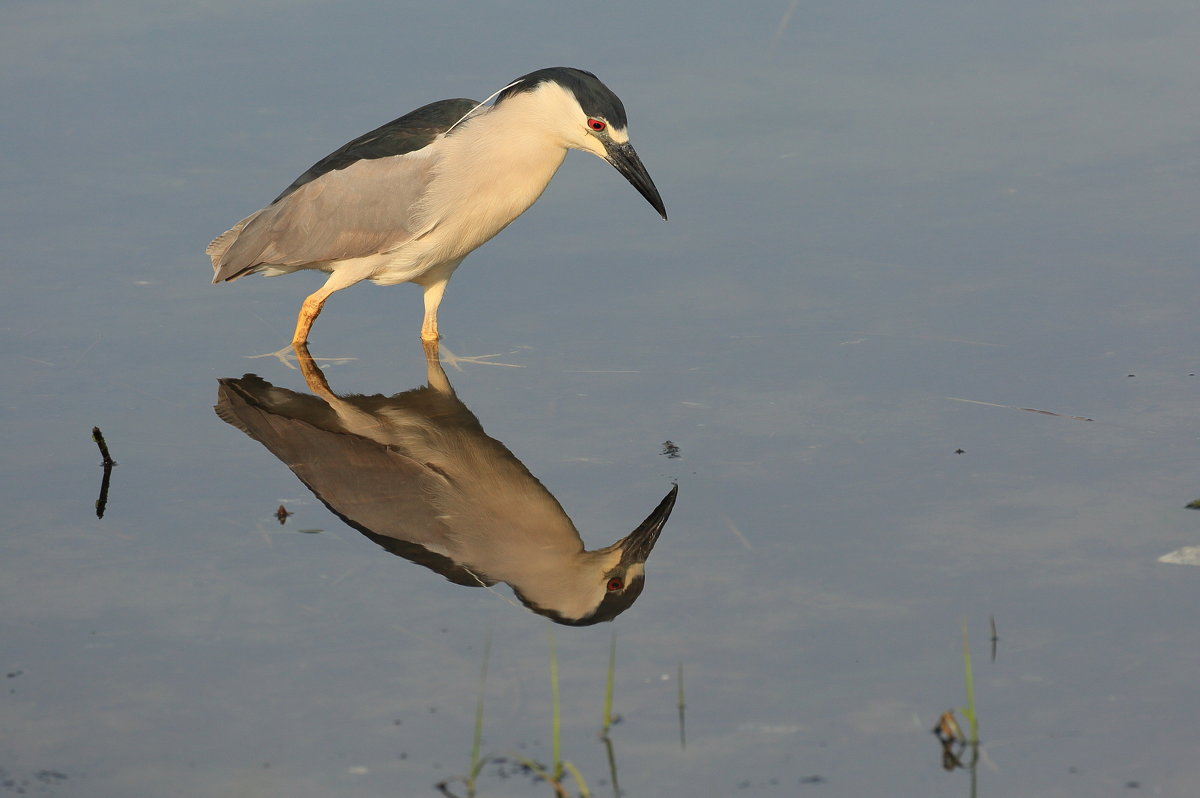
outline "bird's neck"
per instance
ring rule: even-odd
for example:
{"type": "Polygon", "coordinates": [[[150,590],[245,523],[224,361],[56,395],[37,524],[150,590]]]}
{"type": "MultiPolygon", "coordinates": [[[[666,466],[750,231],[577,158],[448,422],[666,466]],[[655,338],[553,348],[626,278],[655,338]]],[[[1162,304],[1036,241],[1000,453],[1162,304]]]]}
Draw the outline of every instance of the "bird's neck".
{"type": "Polygon", "coordinates": [[[454,208],[457,219],[454,228],[462,233],[457,243],[468,252],[494,236],[531,206],[542,193],[565,158],[567,147],[553,129],[530,123],[530,114],[522,111],[522,103],[516,98],[472,120],[445,139],[445,155],[437,166],[436,193],[427,204],[432,214],[439,208],[454,208]]]}

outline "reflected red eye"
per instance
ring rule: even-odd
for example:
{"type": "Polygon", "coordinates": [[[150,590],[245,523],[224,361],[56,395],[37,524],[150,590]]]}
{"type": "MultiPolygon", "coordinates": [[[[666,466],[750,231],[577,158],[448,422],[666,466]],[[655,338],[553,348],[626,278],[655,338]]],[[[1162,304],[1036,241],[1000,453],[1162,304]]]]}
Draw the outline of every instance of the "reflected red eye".
{"type": "Polygon", "coordinates": [[[622,579],[618,577],[612,577],[607,584],[607,589],[611,592],[620,590],[624,587],[624,583],[622,579]]]}
{"type": "Polygon", "coordinates": [[[606,123],[602,120],[594,118],[589,118],[587,122],[590,129],[597,132],[603,131],[606,127],[606,123]]]}

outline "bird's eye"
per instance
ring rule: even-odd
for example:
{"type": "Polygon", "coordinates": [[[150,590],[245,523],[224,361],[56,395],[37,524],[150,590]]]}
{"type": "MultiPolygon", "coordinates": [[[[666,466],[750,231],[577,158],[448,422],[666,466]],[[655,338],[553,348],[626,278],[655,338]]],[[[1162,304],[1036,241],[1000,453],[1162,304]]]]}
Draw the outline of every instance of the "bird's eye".
{"type": "Polygon", "coordinates": [[[602,120],[595,118],[589,118],[587,122],[588,125],[591,130],[597,132],[603,131],[606,127],[606,123],[602,120]]]}
{"type": "Polygon", "coordinates": [[[608,580],[607,586],[608,592],[613,592],[621,590],[624,586],[623,580],[619,577],[613,577],[608,580]]]}

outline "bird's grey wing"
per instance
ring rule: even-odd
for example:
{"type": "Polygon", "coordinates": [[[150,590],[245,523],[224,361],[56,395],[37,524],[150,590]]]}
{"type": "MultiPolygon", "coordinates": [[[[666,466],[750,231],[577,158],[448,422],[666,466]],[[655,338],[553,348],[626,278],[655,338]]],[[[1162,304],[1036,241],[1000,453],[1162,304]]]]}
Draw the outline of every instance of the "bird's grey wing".
{"type": "Polygon", "coordinates": [[[411,239],[418,202],[427,186],[434,159],[418,153],[358,162],[343,169],[327,172],[250,217],[213,243],[209,250],[215,271],[214,282],[227,280],[271,266],[298,267],[309,264],[364,256],[393,250],[411,239]]]}
{"type": "Polygon", "coordinates": [[[350,142],[313,166],[267,207],[251,215],[211,243],[207,251],[213,262],[215,283],[256,271],[265,266],[297,266],[391,251],[409,239],[415,226],[413,217],[427,185],[434,158],[425,148],[476,105],[472,100],[458,99],[429,104],[350,142]]]}
{"type": "Polygon", "coordinates": [[[361,160],[372,160],[410,153],[426,147],[440,134],[445,132],[478,105],[474,100],[459,98],[431,103],[377,128],[349,142],[312,166],[277,197],[276,202],[306,184],[331,171],[343,169],[361,160]]]}

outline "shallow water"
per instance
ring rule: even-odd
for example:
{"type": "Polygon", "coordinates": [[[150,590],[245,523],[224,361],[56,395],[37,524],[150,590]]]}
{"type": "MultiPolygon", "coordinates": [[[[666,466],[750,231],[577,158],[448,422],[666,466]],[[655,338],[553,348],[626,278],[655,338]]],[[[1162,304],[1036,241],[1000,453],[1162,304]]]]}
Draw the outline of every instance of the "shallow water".
{"type": "MultiPolygon", "coordinates": [[[[967,775],[943,772],[933,723],[964,700],[960,623],[969,623],[983,752],[979,795],[1194,794],[1198,570],[1157,558],[1199,541],[1197,499],[1196,224],[1200,169],[1194,146],[1197,12],[1188,5],[1025,3],[987,9],[924,3],[899,14],[880,4],[745,8],[673,3],[616,13],[539,4],[483,12],[463,31],[463,12],[326,2],[227,4],[177,11],[127,0],[97,6],[38,3],[0,10],[0,79],[9,109],[3,170],[0,424],[0,629],[0,787],[49,795],[424,795],[467,770],[484,647],[490,635],[484,752],[550,759],[547,623],[497,592],[467,588],[387,553],[334,516],[276,457],[214,414],[220,380],[253,373],[284,390],[310,392],[300,372],[260,354],[285,343],[312,274],[210,287],[205,244],[340,143],[433,98],[486,95],[527,70],[560,62],[594,69],[627,103],[634,142],[665,198],[667,224],[607,165],[573,153],[540,203],[460,268],[440,312],[447,350],[510,364],[445,366],[458,398],[558,501],[592,548],[628,535],[676,482],[680,499],[647,565],[644,594],[611,625],[554,629],[562,691],[562,749],[597,795],[613,794],[599,730],[610,641],[616,635],[614,748],[625,795],[966,795],[967,775]],[[116,461],[103,519],[94,512],[102,474],[91,428],[100,426],[116,461]],[[686,684],[686,749],[679,744],[678,668],[686,684]]],[[[417,288],[365,286],[334,296],[313,331],[313,351],[335,394],[395,395],[426,384],[417,288]]],[[[479,796],[551,794],[494,764],[480,777],[479,796]]]]}

